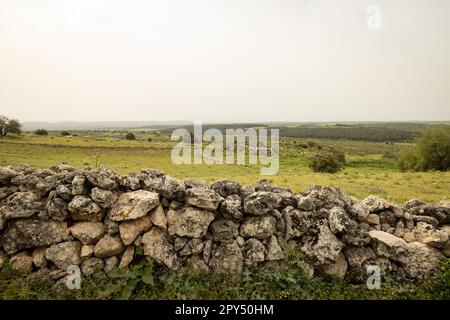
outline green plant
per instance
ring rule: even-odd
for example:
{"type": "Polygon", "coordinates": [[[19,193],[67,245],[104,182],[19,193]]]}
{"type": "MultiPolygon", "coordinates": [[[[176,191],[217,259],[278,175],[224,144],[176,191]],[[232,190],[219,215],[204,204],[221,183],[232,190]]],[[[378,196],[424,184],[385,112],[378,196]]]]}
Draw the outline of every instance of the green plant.
{"type": "Polygon", "coordinates": [[[21,124],[18,120],[14,119],[10,119],[4,116],[0,116],[0,138],[2,138],[8,134],[9,133],[21,134],[21,129],[22,125],[21,124]]]}
{"type": "Polygon", "coordinates": [[[61,136],[69,136],[72,134],[68,131],[62,131],[61,134],[61,136]]]}
{"type": "Polygon", "coordinates": [[[44,129],[38,129],[34,131],[34,133],[35,135],[44,136],[48,135],[48,131],[44,129]]]}
{"type": "Polygon", "coordinates": [[[126,140],[134,140],[136,139],[135,135],[131,132],[128,132],[125,137],[126,140]]]}
{"type": "Polygon", "coordinates": [[[309,160],[309,166],[312,170],[316,172],[335,173],[339,171],[344,168],[345,164],[345,153],[330,148],[328,149],[323,149],[315,153],[309,160]]]}

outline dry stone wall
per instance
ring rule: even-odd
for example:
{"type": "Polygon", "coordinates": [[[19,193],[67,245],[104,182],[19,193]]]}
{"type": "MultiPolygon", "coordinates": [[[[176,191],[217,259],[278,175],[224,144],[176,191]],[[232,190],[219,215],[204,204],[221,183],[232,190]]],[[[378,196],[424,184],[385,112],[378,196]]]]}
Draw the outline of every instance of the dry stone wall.
{"type": "Polygon", "coordinates": [[[304,270],[310,277],[316,272],[363,283],[367,277],[367,265],[378,265],[383,272],[394,276],[422,279],[433,274],[450,254],[450,206],[448,202],[433,205],[417,200],[410,200],[403,206],[395,205],[375,196],[370,196],[361,201],[345,195],[339,188],[315,186],[299,193],[261,181],[254,186],[242,186],[234,181],[222,180],[208,185],[201,181],[193,179],[182,180],[171,177],[156,169],[144,169],[137,175],[121,176],[110,170],[103,168],[81,170],[65,165],[55,166],[47,170],[21,165],[0,168],[0,264],[8,260],[12,267],[25,276],[42,275],[57,279],[65,276],[68,266],[79,265],[85,277],[89,277],[97,267],[109,271],[117,267],[126,267],[135,262],[138,251],[175,272],[182,272],[188,268],[217,273],[239,274],[248,266],[263,266],[285,262],[287,248],[301,252],[305,259],[304,270]]]}

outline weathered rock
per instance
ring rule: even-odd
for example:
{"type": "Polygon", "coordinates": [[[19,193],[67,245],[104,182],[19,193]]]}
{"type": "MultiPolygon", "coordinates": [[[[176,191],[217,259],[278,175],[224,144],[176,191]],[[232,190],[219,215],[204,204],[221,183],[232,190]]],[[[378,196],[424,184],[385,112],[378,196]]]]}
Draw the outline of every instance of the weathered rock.
{"type": "Polygon", "coordinates": [[[81,246],[82,246],[80,242],[76,241],[68,241],[64,242],[50,246],[46,251],[45,255],[46,259],[54,263],[58,269],[65,270],[72,265],[79,265],[81,260],[80,257],[81,246]]]}
{"type": "Polygon", "coordinates": [[[366,222],[370,225],[379,225],[380,223],[380,219],[378,215],[376,214],[369,214],[366,219],[366,222]]]}
{"type": "Polygon", "coordinates": [[[306,192],[302,192],[299,200],[303,200],[298,202],[298,208],[304,211],[315,211],[321,209],[325,209],[329,210],[334,207],[339,207],[345,210],[350,209],[354,205],[351,199],[344,194],[339,188],[333,187],[324,187],[316,185],[312,185],[306,192]],[[301,199],[304,197],[312,199],[308,201],[301,199]],[[313,210],[309,210],[308,206],[312,206],[313,210]]]}
{"type": "Polygon", "coordinates": [[[241,188],[241,187],[239,183],[228,180],[220,180],[211,184],[210,187],[213,190],[222,197],[226,198],[232,195],[239,195],[241,188]]]}
{"type": "Polygon", "coordinates": [[[12,169],[8,167],[0,167],[0,185],[7,185],[10,183],[11,179],[17,175],[17,172],[12,169]]]}
{"type": "Polygon", "coordinates": [[[113,237],[109,235],[104,235],[97,243],[95,246],[94,251],[95,256],[102,258],[114,256],[123,252],[124,248],[124,247],[120,239],[116,237],[113,237]]]}
{"type": "Polygon", "coordinates": [[[403,238],[407,243],[416,241],[415,236],[413,232],[405,232],[403,238]]]}
{"type": "Polygon", "coordinates": [[[158,205],[156,208],[151,211],[150,215],[152,223],[157,226],[163,229],[167,229],[167,218],[164,210],[162,205],[158,205]]]}
{"type": "Polygon", "coordinates": [[[173,244],[175,251],[179,251],[183,249],[186,245],[188,243],[189,239],[188,237],[175,237],[174,244],[173,244]]]}
{"type": "Polygon", "coordinates": [[[407,250],[406,254],[400,255],[396,258],[401,264],[404,269],[409,276],[416,279],[423,279],[428,277],[434,272],[440,268],[442,262],[445,258],[443,254],[438,250],[421,243],[417,242],[412,242],[407,244],[407,250]]]}
{"type": "Polygon", "coordinates": [[[239,195],[234,194],[229,196],[222,202],[220,210],[222,214],[225,218],[234,220],[239,221],[243,219],[244,215],[242,203],[240,198],[239,195]]]}
{"type": "Polygon", "coordinates": [[[211,223],[210,228],[211,232],[213,233],[214,241],[218,241],[229,240],[235,239],[239,234],[239,225],[236,223],[230,220],[226,219],[218,219],[211,223]]]}
{"type": "Polygon", "coordinates": [[[71,188],[69,188],[69,185],[58,185],[55,190],[56,194],[62,199],[66,201],[70,201],[73,197],[71,188]]]}
{"type": "Polygon", "coordinates": [[[320,269],[321,272],[330,276],[338,278],[344,278],[348,267],[348,264],[346,259],[343,253],[341,253],[343,252],[339,253],[338,257],[335,263],[331,264],[321,265],[320,269]]]}
{"type": "Polygon", "coordinates": [[[23,251],[11,257],[10,263],[11,267],[19,273],[19,274],[24,276],[30,273],[31,273],[33,266],[33,260],[32,258],[27,252],[23,251]]]}
{"type": "Polygon", "coordinates": [[[134,242],[137,237],[141,234],[149,230],[152,226],[151,217],[147,215],[133,220],[129,220],[122,222],[119,226],[119,230],[120,236],[124,245],[127,246],[134,242]]]}
{"type": "Polygon", "coordinates": [[[38,213],[44,209],[44,203],[38,194],[31,192],[18,192],[7,198],[6,205],[0,208],[1,214],[5,220],[21,218],[26,218],[38,213]]]}
{"type": "Polygon", "coordinates": [[[119,268],[124,268],[128,266],[133,260],[134,256],[134,246],[128,246],[125,250],[122,256],[120,261],[119,268]]]}
{"type": "Polygon", "coordinates": [[[104,271],[107,273],[111,272],[111,271],[117,267],[118,267],[119,263],[119,258],[116,256],[112,256],[105,259],[105,264],[104,271]]]}
{"type": "Polygon", "coordinates": [[[69,217],[67,204],[65,200],[57,196],[56,192],[55,191],[51,191],[48,197],[48,200],[45,206],[45,209],[48,216],[48,218],[59,220],[67,220],[69,217]]]}
{"type": "Polygon", "coordinates": [[[138,190],[120,195],[116,203],[110,210],[109,214],[109,218],[113,221],[120,221],[136,219],[146,215],[151,210],[159,205],[159,195],[156,193],[143,190],[138,190]]]}
{"type": "Polygon", "coordinates": [[[144,255],[149,256],[158,262],[163,264],[171,270],[176,271],[180,269],[181,265],[180,258],[176,254],[174,249],[168,238],[167,232],[160,228],[156,227],[152,227],[150,231],[144,234],[142,238],[142,242],[144,246],[144,255]]]}
{"type": "Polygon", "coordinates": [[[450,208],[445,206],[432,205],[424,204],[425,205],[416,206],[408,210],[412,215],[419,216],[427,216],[435,218],[439,223],[443,223],[450,222],[450,208]]]}
{"type": "Polygon", "coordinates": [[[94,186],[98,187],[102,189],[110,190],[114,190],[117,188],[117,184],[118,178],[114,172],[108,169],[104,168],[95,168],[86,172],[86,177],[89,182],[94,186]]]}
{"type": "Polygon", "coordinates": [[[98,222],[102,220],[104,213],[102,209],[93,201],[89,197],[81,195],[76,195],[68,205],[68,209],[70,212],[73,219],[77,221],[85,221],[98,222]]]}
{"type": "Polygon", "coordinates": [[[199,238],[205,235],[211,222],[214,220],[214,214],[210,211],[200,209],[192,207],[185,207],[178,211],[170,209],[167,214],[168,231],[170,235],[185,236],[193,238],[199,238]]]}
{"type": "Polygon", "coordinates": [[[22,219],[10,221],[4,232],[2,242],[5,253],[12,254],[20,250],[36,247],[51,245],[62,241],[65,239],[68,233],[67,227],[67,223],[63,221],[50,220],[46,221],[35,218],[30,218],[26,219],[22,219]]]}
{"type": "Polygon", "coordinates": [[[413,220],[415,224],[422,222],[432,225],[434,227],[438,227],[439,223],[439,222],[436,218],[429,216],[423,216],[413,215],[413,220]]]}
{"type": "Polygon", "coordinates": [[[215,210],[218,208],[219,204],[223,199],[222,197],[218,195],[215,191],[211,189],[201,188],[191,188],[186,191],[186,202],[192,205],[203,209],[210,210],[215,210]]]}
{"type": "Polygon", "coordinates": [[[244,211],[249,214],[259,216],[270,212],[270,211],[279,207],[281,203],[281,197],[273,193],[264,191],[259,191],[251,194],[244,199],[244,211]]]}
{"type": "Polygon", "coordinates": [[[255,265],[265,260],[265,256],[266,248],[259,240],[252,238],[245,241],[244,248],[244,261],[245,265],[250,266],[255,265]]]}
{"type": "Polygon", "coordinates": [[[128,190],[135,191],[141,188],[141,186],[139,178],[134,175],[136,174],[131,174],[128,176],[122,177],[121,181],[120,179],[120,184],[128,190]]]}
{"type": "Polygon", "coordinates": [[[206,184],[204,180],[197,179],[191,178],[187,178],[189,179],[184,179],[185,188],[187,189],[194,188],[201,188],[205,187],[206,184]]]}
{"type": "Polygon", "coordinates": [[[369,232],[369,235],[372,239],[374,243],[376,253],[381,256],[388,258],[394,258],[403,255],[407,252],[408,248],[407,244],[404,240],[386,232],[373,230],[369,232]]]}
{"type": "Polygon", "coordinates": [[[251,238],[264,239],[268,238],[275,233],[276,229],[276,220],[273,216],[266,214],[267,215],[253,217],[249,217],[245,219],[240,228],[240,235],[246,238],[251,238]]]}
{"type": "Polygon", "coordinates": [[[202,240],[197,238],[192,238],[194,239],[189,240],[185,247],[179,252],[180,257],[181,256],[186,256],[198,254],[202,252],[205,244],[202,240]]]}
{"type": "Polygon", "coordinates": [[[81,262],[81,270],[83,274],[87,277],[89,277],[93,275],[96,270],[96,269],[103,270],[105,266],[104,262],[101,258],[95,257],[91,257],[81,262]]]}
{"type": "Polygon", "coordinates": [[[73,225],[70,229],[71,234],[80,241],[84,244],[94,244],[102,238],[105,233],[106,229],[104,224],[100,222],[80,222],[73,225]]]}
{"type": "Polygon", "coordinates": [[[313,218],[311,213],[299,210],[289,206],[283,210],[283,215],[286,225],[286,238],[289,239],[301,237],[305,234],[312,228],[313,224],[313,218]]]}
{"type": "Polygon", "coordinates": [[[203,258],[204,262],[208,264],[211,256],[212,250],[213,241],[211,240],[206,240],[204,244],[203,253],[203,258]]]}
{"type": "Polygon", "coordinates": [[[182,200],[184,198],[185,192],[185,185],[183,181],[174,178],[169,176],[165,176],[163,180],[163,183],[160,192],[163,197],[167,199],[178,199],[182,200]]]}
{"type": "Polygon", "coordinates": [[[195,271],[193,272],[208,273],[209,271],[209,267],[204,261],[201,256],[197,255],[192,255],[194,256],[190,256],[186,261],[186,265],[188,270],[195,271]]]}
{"type": "Polygon", "coordinates": [[[390,226],[395,226],[397,222],[397,219],[394,213],[390,211],[384,211],[379,214],[379,219],[381,224],[385,223],[389,225],[390,226]]]}
{"type": "Polygon", "coordinates": [[[391,204],[390,204],[385,200],[379,197],[372,195],[370,195],[362,201],[361,200],[361,205],[365,207],[368,213],[374,213],[383,211],[388,210],[391,208],[391,204]]]}
{"type": "Polygon", "coordinates": [[[331,231],[336,234],[336,233],[340,233],[344,232],[349,231],[352,225],[351,221],[347,214],[343,209],[338,207],[335,207],[330,210],[328,220],[331,231]]]}
{"type": "Polygon", "coordinates": [[[94,252],[94,245],[83,245],[81,248],[80,254],[80,258],[82,261],[87,259],[87,258],[91,257],[94,252]]]}
{"type": "Polygon", "coordinates": [[[266,260],[268,261],[281,260],[285,259],[285,256],[281,247],[278,242],[277,238],[276,237],[272,235],[269,239],[267,243],[267,253],[265,259],[266,260]]]}
{"type": "Polygon", "coordinates": [[[216,273],[227,274],[232,275],[236,275],[241,273],[243,269],[243,256],[241,250],[238,245],[236,241],[232,240],[224,241],[214,248],[213,248],[209,265],[212,271],[216,273]]]}
{"type": "Polygon", "coordinates": [[[86,195],[88,191],[86,178],[82,176],[76,176],[73,178],[72,185],[72,194],[73,196],[80,195],[86,195]]]}
{"type": "Polygon", "coordinates": [[[428,224],[424,222],[419,222],[413,231],[415,236],[415,239],[419,242],[427,245],[433,247],[439,248],[444,246],[448,241],[449,237],[445,231],[440,230],[436,230],[433,226],[428,224]]]}
{"type": "Polygon", "coordinates": [[[319,233],[314,236],[308,236],[301,248],[301,250],[309,259],[314,265],[333,264],[335,263],[344,245],[331,231],[327,225],[324,224],[319,227],[319,233]]]}
{"type": "Polygon", "coordinates": [[[32,255],[33,264],[38,268],[42,268],[46,267],[47,263],[47,260],[45,256],[47,248],[45,247],[38,247],[33,250],[32,255]]]}
{"type": "Polygon", "coordinates": [[[109,190],[106,190],[96,187],[92,189],[91,194],[91,198],[102,208],[108,208],[112,207],[115,202],[117,201],[117,197],[116,194],[109,190]]]}
{"type": "Polygon", "coordinates": [[[342,235],[342,240],[346,245],[355,246],[364,246],[368,245],[371,241],[371,239],[367,231],[363,230],[360,225],[357,227],[353,228],[348,232],[342,235]]]}

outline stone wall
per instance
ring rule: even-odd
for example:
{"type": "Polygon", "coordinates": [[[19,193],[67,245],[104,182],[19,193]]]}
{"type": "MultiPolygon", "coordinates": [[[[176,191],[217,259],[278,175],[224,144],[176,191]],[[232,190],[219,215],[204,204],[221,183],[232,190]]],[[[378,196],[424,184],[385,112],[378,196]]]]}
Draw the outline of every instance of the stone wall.
{"type": "Polygon", "coordinates": [[[271,185],[263,179],[255,186],[242,186],[234,181],[222,180],[208,185],[196,179],[179,180],[154,169],[145,169],[138,175],[121,176],[110,170],[102,168],[81,170],[65,165],[56,166],[46,170],[21,165],[17,167],[0,167],[0,263],[7,261],[23,275],[38,274],[58,279],[63,278],[69,265],[79,265],[85,276],[90,276],[97,266],[108,272],[116,267],[125,267],[135,262],[138,251],[177,273],[192,267],[207,272],[238,274],[249,265],[265,266],[284,262],[286,249],[301,251],[305,259],[304,270],[310,277],[316,272],[349,279],[354,282],[364,282],[367,277],[366,266],[377,265],[385,272],[395,276],[421,279],[434,273],[445,258],[450,256],[450,207],[448,202],[434,205],[411,199],[403,206],[392,204],[376,196],[370,196],[362,201],[346,196],[339,188],[314,186],[303,192],[295,193],[288,189],[271,185]]]}

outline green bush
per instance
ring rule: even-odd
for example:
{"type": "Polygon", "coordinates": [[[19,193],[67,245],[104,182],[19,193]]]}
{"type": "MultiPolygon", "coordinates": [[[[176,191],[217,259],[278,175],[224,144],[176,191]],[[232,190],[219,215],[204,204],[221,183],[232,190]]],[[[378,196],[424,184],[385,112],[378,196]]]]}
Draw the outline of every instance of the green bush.
{"type": "Polygon", "coordinates": [[[404,151],[399,155],[398,163],[400,170],[405,171],[409,170],[416,171],[423,171],[434,170],[445,171],[450,168],[450,126],[439,128],[431,128],[422,131],[420,135],[416,140],[415,146],[404,151]]]}
{"type": "Polygon", "coordinates": [[[314,154],[309,160],[309,167],[315,172],[335,173],[339,171],[345,167],[345,153],[341,152],[334,149],[322,149],[314,154]]]}
{"type": "Polygon", "coordinates": [[[44,136],[48,135],[48,131],[44,129],[38,129],[34,131],[34,134],[37,135],[44,136]]]}
{"type": "Polygon", "coordinates": [[[136,139],[135,135],[131,132],[128,132],[125,137],[126,140],[134,140],[136,139]]]}
{"type": "Polygon", "coordinates": [[[72,134],[68,131],[62,131],[61,134],[61,136],[69,136],[72,134]]]}

